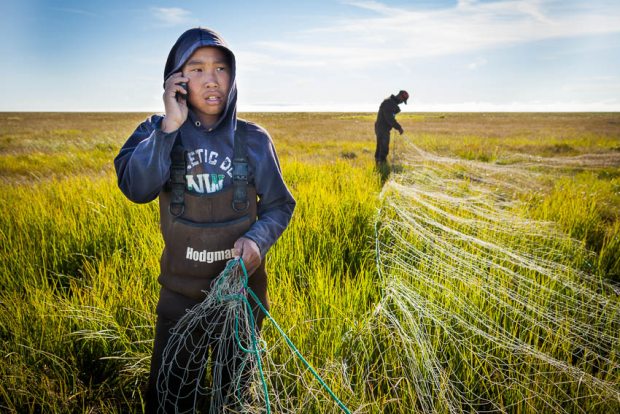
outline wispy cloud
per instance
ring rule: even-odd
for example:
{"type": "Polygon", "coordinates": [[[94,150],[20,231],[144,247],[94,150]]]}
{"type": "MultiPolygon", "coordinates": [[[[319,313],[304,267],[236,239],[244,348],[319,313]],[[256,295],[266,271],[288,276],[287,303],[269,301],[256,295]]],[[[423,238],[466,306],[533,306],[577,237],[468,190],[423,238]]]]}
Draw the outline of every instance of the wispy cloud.
{"type": "Polygon", "coordinates": [[[364,9],[377,12],[381,14],[390,15],[395,12],[397,12],[401,9],[390,7],[384,4],[374,0],[366,1],[349,0],[347,1],[342,1],[342,3],[364,9]]]}
{"type": "Polygon", "coordinates": [[[327,64],[339,61],[359,65],[392,60],[457,54],[553,38],[562,38],[616,32],[620,32],[620,3],[597,4],[597,2],[576,4],[572,2],[552,0],[512,0],[481,3],[473,0],[461,0],[454,6],[442,9],[420,10],[412,8],[391,7],[377,1],[348,0],[343,2],[349,6],[374,12],[375,16],[343,19],[296,34],[285,41],[272,41],[256,43],[257,48],[268,54],[276,54],[290,61],[322,61],[327,64]]]}
{"type": "Polygon", "coordinates": [[[475,60],[467,65],[467,68],[470,70],[476,70],[483,66],[487,64],[487,59],[483,58],[479,58],[475,60]]]}
{"type": "Polygon", "coordinates": [[[187,10],[180,8],[173,7],[169,8],[159,7],[152,7],[151,12],[155,19],[161,24],[168,26],[172,26],[189,25],[195,22],[191,12],[187,10]]]}
{"type": "Polygon", "coordinates": [[[53,7],[49,9],[65,13],[76,14],[85,16],[89,16],[93,17],[98,16],[94,13],[86,10],[81,9],[53,7]]]}

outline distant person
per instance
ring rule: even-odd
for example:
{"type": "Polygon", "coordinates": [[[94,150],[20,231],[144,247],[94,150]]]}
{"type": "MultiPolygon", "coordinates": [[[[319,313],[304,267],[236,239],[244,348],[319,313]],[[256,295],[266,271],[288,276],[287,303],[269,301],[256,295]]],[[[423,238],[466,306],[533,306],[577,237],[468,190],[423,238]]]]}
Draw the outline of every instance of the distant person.
{"type": "MultiPolygon", "coordinates": [[[[200,399],[195,389],[175,389],[179,399],[163,405],[158,398],[158,374],[164,349],[170,340],[171,330],[186,311],[201,302],[211,288],[211,283],[225,267],[228,260],[238,255],[242,258],[249,274],[248,284],[268,309],[267,282],[265,255],[288,225],[295,207],[295,201],[283,179],[273,143],[267,131],[256,124],[237,118],[236,109],[237,97],[235,56],[218,34],[206,28],[194,28],[183,33],[170,50],[164,70],[164,116],[154,115],[140,125],[129,138],[114,161],[120,189],[132,202],[145,203],[159,197],[160,227],[165,246],[162,254],[158,281],[161,286],[156,312],[157,316],[150,374],[146,396],[146,412],[184,412],[204,409],[209,402],[196,404],[200,399]]],[[[228,349],[225,360],[235,362],[242,353],[234,338],[206,338],[212,348],[228,349]]],[[[221,395],[225,398],[241,391],[239,384],[231,385],[231,366],[215,367],[212,376],[221,375],[221,385],[228,391],[221,395]]],[[[184,378],[185,384],[202,378],[186,378],[197,370],[167,373],[167,387],[180,387],[178,380],[184,378]]],[[[264,316],[250,297],[258,331],[264,316]]],[[[192,348],[174,358],[192,364],[192,348]]],[[[205,337],[204,333],[196,332],[199,337],[205,337]]]]}
{"type": "Polygon", "coordinates": [[[380,106],[375,124],[376,143],[375,160],[377,164],[385,164],[389,152],[390,136],[390,132],[393,127],[402,135],[404,131],[401,125],[397,122],[395,117],[400,111],[399,104],[404,103],[406,104],[409,97],[408,91],[402,90],[396,95],[392,95],[384,100],[380,106]]]}

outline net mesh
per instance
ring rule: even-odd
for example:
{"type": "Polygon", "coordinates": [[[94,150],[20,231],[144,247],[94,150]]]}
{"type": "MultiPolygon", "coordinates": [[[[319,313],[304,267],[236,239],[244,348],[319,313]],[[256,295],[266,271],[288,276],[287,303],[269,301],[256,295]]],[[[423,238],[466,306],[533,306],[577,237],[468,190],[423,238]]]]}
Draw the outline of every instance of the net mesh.
{"type": "MultiPolygon", "coordinates": [[[[426,152],[404,139],[397,162],[403,167],[385,186],[382,194],[383,206],[378,218],[376,243],[378,266],[384,285],[384,294],[366,331],[359,337],[362,360],[370,351],[360,344],[377,344],[379,360],[376,364],[381,373],[376,379],[394,398],[420,412],[616,412],[620,407],[620,367],[618,363],[620,316],[619,296],[608,283],[584,270],[594,258],[580,243],[557,231],[553,224],[524,218],[518,196],[541,185],[542,168],[562,166],[562,160],[537,159],[535,171],[520,165],[500,165],[441,157],[426,152]]],[[[565,166],[574,165],[575,159],[565,159],[565,166]]]]}
{"type": "Polygon", "coordinates": [[[563,412],[620,412],[620,301],[611,284],[587,271],[593,257],[581,244],[560,232],[551,223],[524,218],[520,196],[540,185],[549,175],[545,168],[556,171],[588,161],[571,159],[537,160],[527,164],[502,165],[442,157],[423,151],[408,140],[400,141],[397,173],[393,171],[383,190],[376,225],[376,258],[382,293],[380,303],[334,340],[342,351],[337,359],[315,357],[316,371],[305,363],[279,326],[275,332],[266,320],[269,343],[261,342],[255,333],[241,267],[229,265],[205,299],[180,320],[164,353],[158,390],[165,412],[182,412],[180,401],[196,395],[187,411],[222,412],[334,413],[348,411],[329,394],[326,383],[357,413],[563,412]]]}
{"type": "Polygon", "coordinates": [[[235,261],[231,261],[215,281],[213,287],[203,301],[191,309],[178,321],[164,350],[157,385],[161,412],[192,412],[196,411],[214,413],[248,411],[252,405],[252,395],[261,396],[250,390],[252,379],[260,362],[259,355],[260,347],[249,302],[245,295],[245,278],[241,266],[235,261]]]}

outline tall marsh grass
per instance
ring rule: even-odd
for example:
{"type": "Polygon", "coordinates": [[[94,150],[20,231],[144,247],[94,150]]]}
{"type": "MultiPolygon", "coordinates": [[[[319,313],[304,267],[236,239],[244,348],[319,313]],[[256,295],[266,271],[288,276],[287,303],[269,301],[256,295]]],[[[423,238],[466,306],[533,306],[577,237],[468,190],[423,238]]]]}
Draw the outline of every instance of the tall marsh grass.
{"type": "MultiPolygon", "coordinates": [[[[408,138],[394,136],[391,173],[374,169],[373,114],[247,114],[248,119],[261,123],[273,134],[286,180],[298,202],[294,220],[267,257],[272,315],[349,409],[358,413],[465,412],[488,410],[503,412],[615,412],[620,406],[618,343],[620,300],[613,284],[620,272],[620,134],[617,114],[400,114],[408,138]]],[[[147,378],[158,288],[156,280],[162,246],[156,202],[138,206],[126,201],[116,186],[110,163],[124,140],[144,114],[0,114],[0,282],[0,410],[11,412],[142,412],[141,390],[147,378]]],[[[335,413],[341,410],[293,356],[275,329],[266,322],[263,335],[269,350],[264,357],[274,404],[282,412],[335,413]]]]}

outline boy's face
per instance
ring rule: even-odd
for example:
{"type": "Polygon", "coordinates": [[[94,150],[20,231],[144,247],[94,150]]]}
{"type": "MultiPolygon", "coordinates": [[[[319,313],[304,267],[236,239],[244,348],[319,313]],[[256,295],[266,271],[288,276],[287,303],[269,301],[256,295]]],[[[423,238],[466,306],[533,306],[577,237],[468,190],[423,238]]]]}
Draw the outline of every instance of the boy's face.
{"type": "Polygon", "coordinates": [[[226,107],[231,77],[231,69],[225,52],[219,48],[213,47],[201,47],[194,52],[185,64],[182,69],[184,76],[188,77],[189,103],[202,119],[210,125],[214,124],[226,107]]]}

